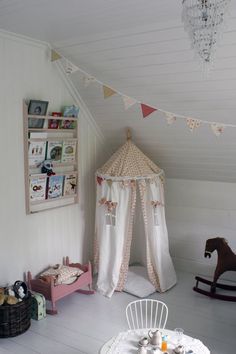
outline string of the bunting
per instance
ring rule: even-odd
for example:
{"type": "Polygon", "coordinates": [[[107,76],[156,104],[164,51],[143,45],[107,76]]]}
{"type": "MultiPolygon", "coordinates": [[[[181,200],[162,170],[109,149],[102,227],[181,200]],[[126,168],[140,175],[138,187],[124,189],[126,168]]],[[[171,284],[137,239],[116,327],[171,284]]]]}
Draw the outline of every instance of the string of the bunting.
{"type": "Polygon", "coordinates": [[[220,136],[224,131],[226,127],[236,128],[236,125],[219,122],[215,122],[189,117],[171,112],[162,109],[158,107],[148,105],[132,97],[128,96],[121,92],[105,84],[88,73],[82,69],[78,67],[72,63],[66,58],[53,49],[51,51],[51,62],[61,60],[65,71],[69,75],[75,72],[79,71],[84,74],[83,81],[85,87],[87,87],[92,83],[98,83],[102,86],[104,99],[110,98],[115,95],[121,96],[123,100],[125,110],[127,110],[136,104],[140,104],[141,112],[144,119],[149,116],[156,111],[163,113],[168,125],[173,124],[178,119],[185,119],[187,126],[191,132],[198,128],[203,124],[206,124],[210,126],[212,131],[216,136],[220,136]]]}

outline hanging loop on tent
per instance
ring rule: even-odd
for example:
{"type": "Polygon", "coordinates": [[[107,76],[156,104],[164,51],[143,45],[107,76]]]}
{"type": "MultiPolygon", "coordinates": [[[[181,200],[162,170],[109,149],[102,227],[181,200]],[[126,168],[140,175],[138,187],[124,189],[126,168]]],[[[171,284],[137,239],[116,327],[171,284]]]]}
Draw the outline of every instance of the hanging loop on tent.
{"type": "Polygon", "coordinates": [[[128,128],[126,134],[127,141],[130,140],[131,140],[132,136],[130,128],[128,128]]]}

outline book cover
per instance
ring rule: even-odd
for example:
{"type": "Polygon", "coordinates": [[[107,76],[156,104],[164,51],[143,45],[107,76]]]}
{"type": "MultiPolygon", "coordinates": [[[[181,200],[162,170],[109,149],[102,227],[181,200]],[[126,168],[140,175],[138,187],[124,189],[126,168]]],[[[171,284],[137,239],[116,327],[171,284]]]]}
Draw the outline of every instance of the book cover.
{"type": "Polygon", "coordinates": [[[70,195],[74,195],[76,194],[77,186],[77,175],[75,174],[71,174],[69,175],[65,175],[64,182],[64,186],[63,195],[65,196],[70,195]]]}
{"type": "Polygon", "coordinates": [[[55,119],[49,119],[48,124],[48,129],[58,129],[59,125],[59,120],[55,119]]]}
{"type": "Polygon", "coordinates": [[[40,175],[33,177],[30,178],[30,199],[31,201],[44,200],[46,199],[46,188],[47,176],[38,176],[40,175]]]}
{"type": "Polygon", "coordinates": [[[68,140],[63,142],[62,153],[61,162],[70,162],[75,161],[76,147],[76,140],[68,140]]]}
{"type": "Polygon", "coordinates": [[[63,192],[63,186],[64,176],[60,176],[54,175],[55,176],[50,176],[48,180],[47,197],[49,199],[57,198],[62,196],[63,192]]]}
{"type": "Polygon", "coordinates": [[[72,129],[76,128],[76,121],[72,120],[61,120],[60,123],[60,128],[63,129],[72,129]]]}
{"type": "Polygon", "coordinates": [[[79,107],[75,106],[76,105],[73,105],[69,106],[65,106],[63,112],[63,116],[66,117],[73,117],[77,118],[78,116],[79,111],[79,107]]]}
{"type": "Polygon", "coordinates": [[[55,162],[59,162],[61,161],[62,153],[62,148],[63,142],[61,141],[48,141],[47,148],[47,158],[45,159],[49,159],[55,162]]]}
{"type": "Polygon", "coordinates": [[[32,167],[39,167],[44,160],[45,160],[46,148],[46,141],[31,141],[29,142],[28,151],[28,156],[29,166],[32,167]]]}

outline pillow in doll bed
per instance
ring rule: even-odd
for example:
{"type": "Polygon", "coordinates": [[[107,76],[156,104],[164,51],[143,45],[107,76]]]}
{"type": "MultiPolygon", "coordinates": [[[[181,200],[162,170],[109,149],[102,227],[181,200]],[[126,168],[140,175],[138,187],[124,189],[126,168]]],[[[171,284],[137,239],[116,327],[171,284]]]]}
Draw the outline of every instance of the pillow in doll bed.
{"type": "Polygon", "coordinates": [[[53,277],[55,286],[56,285],[63,284],[69,284],[75,281],[77,277],[84,273],[84,271],[76,267],[73,267],[61,265],[57,264],[56,266],[50,267],[39,275],[39,279],[40,279],[47,282],[51,277],[53,277]]]}
{"type": "Polygon", "coordinates": [[[134,265],[136,266],[130,266],[128,271],[127,280],[125,284],[124,291],[130,294],[140,298],[144,298],[150,295],[155,292],[157,292],[155,288],[148,278],[148,276],[146,268],[142,266],[138,266],[134,265]]]}

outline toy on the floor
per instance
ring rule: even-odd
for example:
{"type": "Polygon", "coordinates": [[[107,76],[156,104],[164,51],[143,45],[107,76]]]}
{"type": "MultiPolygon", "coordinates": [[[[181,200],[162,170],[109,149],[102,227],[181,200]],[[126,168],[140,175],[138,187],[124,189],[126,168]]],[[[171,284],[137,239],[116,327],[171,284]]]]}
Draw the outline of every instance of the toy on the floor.
{"type": "Polygon", "coordinates": [[[209,239],[206,241],[205,252],[205,257],[211,257],[211,253],[216,250],[218,254],[218,259],[217,264],[214,275],[213,282],[203,278],[196,276],[195,279],[197,280],[196,285],[193,290],[202,294],[215,298],[228,301],[236,301],[236,296],[225,295],[216,293],[216,288],[219,288],[227,290],[236,290],[236,286],[217,283],[218,278],[226,271],[236,271],[236,255],[230,248],[226,239],[221,237],[217,237],[215,238],[209,239]],[[198,288],[198,283],[200,282],[210,285],[210,291],[208,291],[198,288]]]}
{"type": "Polygon", "coordinates": [[[31,271],[28,271],[28,285],[29,289],[44,295],[47,300],[51,301],[52,308],[47,310],[47,314],[57,314],[56,301],[74,292],[77,292],[85,294],[92,294],[95,292],[92,288],[92,270],[90,262],[88,264],[82,265],[79,263],[69,263],[69,257],[66,257],[65,261],[63,261],[63,265],[70,267],[77,268],[82,271],[83,271],[81,275],[76,278],[73,282],[69,284],[64,283],[59,283],[55,282],[55,277],[46,275],[45,277],[32,279],[31,271]],[[85,286],[88,286],[88,290],[81,289],[85,286]]]}

